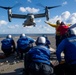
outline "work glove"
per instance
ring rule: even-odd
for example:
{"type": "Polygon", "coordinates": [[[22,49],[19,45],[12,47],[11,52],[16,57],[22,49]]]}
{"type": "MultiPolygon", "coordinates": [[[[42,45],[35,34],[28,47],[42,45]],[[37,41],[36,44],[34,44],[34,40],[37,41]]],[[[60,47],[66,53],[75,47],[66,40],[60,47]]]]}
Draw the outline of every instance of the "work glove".
{"type": "Polygon", "coordinates": [[[66,61],[62,61],[58,64],[64,64],[65,62],[66,61]]]}
{"type": "Polygon", "coordinates": [[[43,21],[48,24],[50,23],[47,21],[43,21]]]}

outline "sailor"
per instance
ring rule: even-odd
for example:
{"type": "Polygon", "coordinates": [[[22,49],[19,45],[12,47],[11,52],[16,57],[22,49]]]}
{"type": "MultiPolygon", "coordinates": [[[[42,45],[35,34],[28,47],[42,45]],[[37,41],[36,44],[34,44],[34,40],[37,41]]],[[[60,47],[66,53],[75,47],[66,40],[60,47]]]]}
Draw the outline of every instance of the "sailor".
{"type": "Polygon", "coordinates": [[[36,41],[36,46],[35,46],[28,51],[25,57],[24,63],[25,71],[26,75],[29,75],[29,73],[32,75],[49,75],[53,74],[53,70],[52,65],[50,61],[50,50],[45,46],[46,42],[46,41],[45,37],[41,37],[43,36],[39,37],[38,37],[36,41]]]}
{"type": "Polygon", "coordinates": [[[19,39],[17,41],[17,47],[18,57],[19,55],[20,59],[23,59],[23,53],[25,53],[29,51],[29,49],[33,47],[33,43],[36,41],[32,38],[28,37],[23,33],[24,34],[21,34],[19,39]]]}
{"type": "Polygon", "coordinates": [[[56,30],[56,37],[55,35],[56,43],[56,48],[58,46],[60,37],[60,34],[57,30],[57,29],[59,26],[61,22],[62,21],[58,20],[57,19],[56,24],[52,24],[46,21],[45,23],[46,23],[51,26],[55,28],[56,30]]]}
{"type": "Polygon", "coordinates": [[[68,37],[67,36],[66,34],[69,28],[69,26],[67,25],[62,21],[60,25],[57,30],[59,33],[60,31],[60,38],[59,42],[60,42],[64,39],[68,37]]]}
{"type": "Polygon", "coordinates": [[[64,75],[64,73],[68,75],[76,75],[76,30],[74,29],[69,29],[67,34],[68,36],[69,37],[63,40],[62,41],[59,45],[56,51],[57,59],[59,63],[60,64],[55,67],[55,71],[56,75],[64,75]],[[63,61],[61,55],[62,51],[64,54],[64,59],[63,61]]]}
{"type": "MultiPolygon", "coordinates": [[[[51,26],[55,28],[56,29],[56,33],[55,37],[56,41],[56,46],[57,48],[60,42],[59,39],[60,41],[61,36],[59,31],[57,30],[61,23],[61,22],[62,21],[58,20],[57,19],[56,24],[53,24],[46,21],[44,22],[51,26]]],[[[70,26],[70,24],[67,24],[67,26],[70,26]]]]}
{"type": "Polygon", "coordinates": [[[4,52],[5,56],[9,56],[10,54],[14,53],[16,49],[15,48],[15,43],[12,37],[12,35],[7,35],[7,37],[1,41],[2,45],[1,46],[2,51],[4,52]]]}

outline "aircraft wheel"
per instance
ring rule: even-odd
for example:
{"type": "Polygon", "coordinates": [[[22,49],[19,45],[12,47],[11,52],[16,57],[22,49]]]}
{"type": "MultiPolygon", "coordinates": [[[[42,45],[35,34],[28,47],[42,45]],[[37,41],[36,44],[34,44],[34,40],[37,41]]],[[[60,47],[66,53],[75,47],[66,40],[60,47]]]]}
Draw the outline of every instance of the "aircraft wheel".
{"type": "Polygon", "coordinates": [[[34,22],[33,26],[35,27],[36,25],[34,22]]]}

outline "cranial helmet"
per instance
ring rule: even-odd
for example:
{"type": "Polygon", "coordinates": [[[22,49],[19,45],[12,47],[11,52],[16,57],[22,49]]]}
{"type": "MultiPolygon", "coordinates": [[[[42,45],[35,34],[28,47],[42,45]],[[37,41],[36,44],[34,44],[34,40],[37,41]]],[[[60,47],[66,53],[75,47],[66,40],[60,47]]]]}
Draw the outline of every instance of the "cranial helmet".
{"type": "Polygon", "coordinates": [[[7,35],[6,39],[7,38],[12,38],[12,36],[11,35],[7,35]]]}
{"type": "Polygon", "coordinates": [[[25,34],[24,33],[20,35],[20,39],[22,37],[25,37],[25,34]]]}
{"type": "Polygon", "coordinates": [[[73,27],[73,29],[70,29],[70,35],[76,35],[76,31],[73,27]]]}
{"type": "Polygon", "coordinates": [[[46,44],[46,38],[41,36],[42,37],[38,37],[36,41],[36,45],[41,44],[46,44]]]}
{"type": "Polygon", "coordinates": [[[73,29],[69,29],[68,32],[69,36],[76,36],[76,31],[73,27],[73,29]]]}
{"type": "Polygon", "coordinates": [[[62,21],[60,25],[64,25],[66,24],[62,21]]]}
{"type": "Polygon", "coordinates": [[[56,22],[57,25],[61,24],[61,22],[62,21],[58,20],[56,22]]]}

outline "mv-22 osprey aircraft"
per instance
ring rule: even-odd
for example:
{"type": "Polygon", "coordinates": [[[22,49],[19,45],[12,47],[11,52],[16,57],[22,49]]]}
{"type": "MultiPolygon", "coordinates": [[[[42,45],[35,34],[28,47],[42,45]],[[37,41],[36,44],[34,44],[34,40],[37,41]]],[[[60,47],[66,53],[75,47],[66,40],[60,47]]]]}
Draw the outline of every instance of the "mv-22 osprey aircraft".
{"type": "Polygon", "coordinates": [[[52,7],[45,6],[45,12],[44,13],[36,14],[30,13],[26,15],[18,14],[12,14],[12,10],[10,10],[14,7],[10,7],[0,6],[0,8],[6,9],[8,12],[8,18],[9,22],[11,22],[11,18],[15,18],[26,19],[23,24],[24,28],[26,26],[35,26],[36,25],[35,21],[35,17],[36,18],[46,17],[47,22],[49,19],[49,14],[48,9],[57,8],[55,7],[60,7],[62,5],[57,5],[59,6],[50,6],[52,7]]]}

